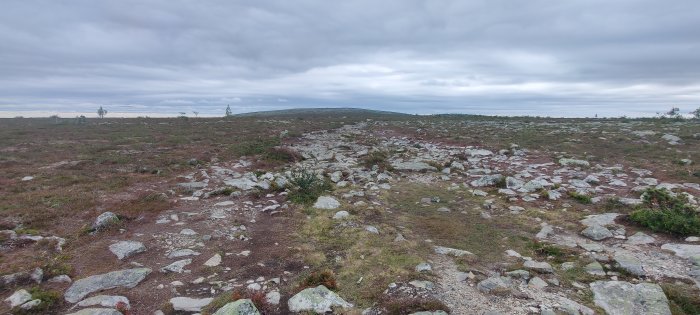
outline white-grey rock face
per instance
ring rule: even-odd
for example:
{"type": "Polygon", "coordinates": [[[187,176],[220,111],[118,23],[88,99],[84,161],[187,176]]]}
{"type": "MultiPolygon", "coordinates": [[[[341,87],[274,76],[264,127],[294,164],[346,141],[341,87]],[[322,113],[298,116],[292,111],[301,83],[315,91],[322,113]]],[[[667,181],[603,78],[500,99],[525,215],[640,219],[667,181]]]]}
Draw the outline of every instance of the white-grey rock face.
{"type": "Polygon", "coordinates": [[[332,197],[328,196],[320,196],[317,200],[313,206],[314,208],[323,209],[336,209],[341,206],[340,205],[339,201],[332,197]]]}
{"type": "Polygon", "coordinates": [[[171,303],[175,311],[194,312],[200,312],[202,308],[210,303],[214,298],[198,298],[180,297],[170,298],[170,303],[171,303]]]}
{"type": "Polygon", "coordinates": [[[622,281],[598,281],[590,284],[591,289],[594,295],[594,303],[603,309],[610,315],[626,315],[630,314],[641,315],[671,315],[668,300],[659,284],[647,283],[633,284],[622,281]]]}
{"type": "Polygon", "coordinates": [[[217,253],[217,254],[214,255],[204,263],[204,266],[213,267],[220,265],[222,261],[222,259],[221,255],[217,253]]]}
{"type": "Polygon", "coordinates": [[[295,295],[288,300],[288,307],[291,312],[313,311],[319,314],[324,314],[328,312],[331,312],[333,307],[348,308],[353,306],[344,300],[335,293],[326,288],[325,286],[319,285],[318,287],[305,289],[295,295]]]}
{"type": "Polygon", "coordinates": [[[172,263],[166,266],[161,268],[160,271],[164,273],[172,272],[173,273],[180,273],[184,272],[184,267],[190,264],[191,264],[192,260],[190,259],[184,259],[172,263]]]}
{"type": "Polygon", "coordinates": [[[135,254],[140,253],[146,251],[146,247],[141,242],[133,241],[120,241],[109,246],[109,250],[116,255],[119,260],[126,258],[135,254]]]}
{"type": "Polygon", "coordinates": [[[342,210],[344,211],[339,211],[334,214],[333,219],[338,220],[340,220],[346,218],[350,215],[349,212],[342,210]]]}
{"type": "Polygon", "coordinates": [[[675,135],[669,134],[665,134],[661,137],[664,141],[665,139],[669,144],[674,145],[676,145],[680,143],[681,142],[681,138],[675,135]]]}
{"type": "Polygon", "coordinates": [[[152,270],[148,268],[136,268],[134,269],[130,269],[115,271],[103,274],[92,276],[75,281],[66,291],[64,295],[65,300],[71,303],[75,303],[81,300],[86,296],[91,293],[119,287],[132,288],[139,284],[152,270]]]}

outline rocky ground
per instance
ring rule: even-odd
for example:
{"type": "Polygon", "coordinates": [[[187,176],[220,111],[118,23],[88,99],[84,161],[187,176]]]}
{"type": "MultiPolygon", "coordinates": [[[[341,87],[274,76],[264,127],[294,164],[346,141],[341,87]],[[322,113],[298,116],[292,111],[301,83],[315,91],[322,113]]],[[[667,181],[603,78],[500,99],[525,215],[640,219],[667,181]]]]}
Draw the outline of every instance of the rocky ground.
{"type": "MultiPolygon", "coordinates": [[[[438,125],[368,120],[333,129],[309,132],[284,143],[278,148],[295,156],[294,162],[264,170],[250,157],[191,162],[192,168],[170,180],[151,183],[152,197],[167,201],[168,206],[160,211],[131,216],[105,211],[93,218],[91,225],[80,237],[26,233],[19,229],[3,230],[3,253],[9,255],[17,248],[41,247],[59,253],[70,250],[70,272],[29,269],[3,275],[4,312],[75,314],[286,314],[291,313],[412,314],[685,314],[673,292],[700,293],[700,238],[654,233],[629,221],[628,214],[642,203],[641,195],[647,188],[663,188],[686,197],[690,205],[697,208],[700,189],[697,177],[673,177],[659,165],[647,168],[592,160],[583,152],[546,152],[515,142],[499,146],[469,145],[425,135],[457,132],[438,125]],[[308,205],[294,200],[299,178],[307,173],[326,186],[308,205]],[[61,293],[50,309],[40,307],[53,297],[45,292],[61,293]]],[[[631,138],[679,150],[699,140],[645,130],[634,124],[616,130],[631,138]]],[[[677,162],[692,166],[693,157],[677,162]]],[[[20,180],[33,181],[30,174],[20,180]]]]}

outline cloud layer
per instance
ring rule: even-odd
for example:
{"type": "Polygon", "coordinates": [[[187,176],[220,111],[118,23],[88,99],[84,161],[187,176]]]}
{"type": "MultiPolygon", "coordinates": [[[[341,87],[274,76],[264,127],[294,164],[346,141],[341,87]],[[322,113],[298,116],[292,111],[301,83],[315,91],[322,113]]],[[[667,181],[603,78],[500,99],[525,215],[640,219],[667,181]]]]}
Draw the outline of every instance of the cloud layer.
{"type": "Polygon", "coordinates": [[[568,116],[618,115],[646,116],[675,105],[686,111],[700,106],[700,18],[700,2],[691,0],[671,1],[515,1],[403,0],[389,1],[165,1],[28,1],[7,1],[0,12],[0,115],[71,113],[91,113],[101,104],[117,115],[168,115],[196,111],[204,115],[221,115],[228,103],[236,112],[297,107],[360,107],[416,113],[450,112],[568,116]]]}

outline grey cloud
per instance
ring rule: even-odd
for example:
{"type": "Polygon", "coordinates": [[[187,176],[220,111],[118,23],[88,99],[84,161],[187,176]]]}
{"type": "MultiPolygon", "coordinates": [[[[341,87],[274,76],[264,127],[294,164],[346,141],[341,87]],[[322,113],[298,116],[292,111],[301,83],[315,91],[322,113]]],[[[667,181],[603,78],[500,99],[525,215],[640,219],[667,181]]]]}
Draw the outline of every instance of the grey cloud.
{"type": "Polygon", "coordinates": [[[700,27],[700,1],[685,0],[669,2],[580,0],[576,1],[460,1],[456,0],[404,1],[156,1],[5,1],[0,16],[0,112],[86,111],[97,103],[115,107],[112,112],[178,112],[185,108],[217,116],[229,102],[239,111],[283,108],[298,106],[349,106],[386,109],[416,113],[449,112],[547,114],[566,108],[563,114],[582,116],[603,112],[613,115],[632,114],[647,115],[676,104],[686,111],[697,107],[700,94],[700,37],[697,32],[700,27]]]}

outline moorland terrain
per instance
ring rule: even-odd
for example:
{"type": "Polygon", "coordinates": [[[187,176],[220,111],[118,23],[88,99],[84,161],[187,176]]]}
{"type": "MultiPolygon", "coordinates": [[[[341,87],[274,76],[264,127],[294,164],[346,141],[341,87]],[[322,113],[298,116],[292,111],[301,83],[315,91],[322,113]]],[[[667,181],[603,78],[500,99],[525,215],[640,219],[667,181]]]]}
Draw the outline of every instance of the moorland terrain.
{"type": "Polygon", "coordinates": [[[697,213],[700,188],[700,124],[697,120],[663,119],[575,119],[449,115],[419,116],[356,110],[304,110],[220,118],[46,119],[17,118],[0,121],[0,314],[306,314],[332,312],[342,314],[646,314],[700,314],[700,220],[697,213]]]}

